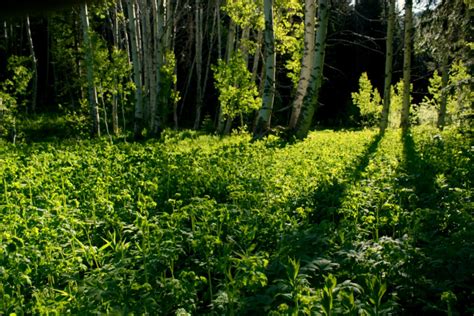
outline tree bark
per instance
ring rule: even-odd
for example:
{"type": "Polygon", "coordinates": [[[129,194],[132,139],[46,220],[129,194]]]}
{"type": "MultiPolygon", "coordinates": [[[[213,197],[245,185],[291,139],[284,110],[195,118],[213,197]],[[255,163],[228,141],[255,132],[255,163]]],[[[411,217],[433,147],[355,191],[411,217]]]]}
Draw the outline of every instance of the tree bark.
{"type": "Polygon", "coordinates": [[[297,123],[295,135],[298,139],[302,139],[306,137],[309,131],[315,111],[319,101],[319,94],[323,79],[323,73],[325,54],[326,42],[330,8],[330,0],[319,0],[318,16],[319,26],[317,31],[316,38],[314,59],[312,72],[311,74],[311,78],[306,95],[303,101],[303,106],[297,123]]]}
{"type": "Polygon", "coordinates": [[[405,27],[404,36],[405,45],[404,54],[403,77],[404,86],[403,91],[403,102],[402,109],[400,126],[404,131],[408,130],[410,124],[409,120],[410,102],[410,93],[411,87],[410,83],[411,71],[411,64],[412,42],[412,31],[413,27],[412,8],[412,0],[405,0],[405,14],[404,23],[405,27]]]}
{"type": "Polygon", "coordinates": [[[194,124],[194,130],[198,129],[201,121],[202,101],[202,57],[203,27],[203,14],[202,5],[200,0],[195,0],[195,45],[196,67],[196,112],[194,124]]]}
{"type": "Polygon", "coordinates": [[[146,129],[148,133],[146,134],[151,134],[150,125],[150,103],[151,93],[150,88],[151,72],[152,63],[149,62],[152,57],[152,53],[150,45],[152,40],[151,35],[146,25],[150,26],[149,19],[149,13],[147,0],[137,0],[135,8],[136,10],[137,35],[139,57],[142,63],[142,96],[143,118],[142,127],[146,129]]]}
{"type": "MultiPolygon", "coordinates": [[[[227,64],[230,60],[230,59],[234,53],[235,44],[235,40],[236,26],[235,22],[231,19],[229,25],[229,31],[227,37],[227,43],[226,48],[225,57],[227,64]]],[[[218,117],[218,125],[217,130],[219,134],[226,134],[231,131],[230,130],[231,124],[229,121],[231,119],[225,119],[222,114],[221,108],[219,106],[218,117]]]]}
{"type": "Polygon", "coordinates": [[[206,94],[207,83],[209,78],[209,74],[211,67],[210,68],[212,54],[215,42],[216,32],[216,27],[217,15],[214,10],[211,29],[209,37],[209,46],[206,64],[205,69],[205,73],[203,81],[202,95],[206,94]]]}
{"type": "Polygon", "coordinates": [[[142,91],[142,65],[141,60],[139,54],[139,45],[137,32],[136,19],[134,4],[134,0],[128,0],[127,5],[128,8],[130,36],[133,69],[134,75],[134,83],[136,88],[135,93],[135,101],[134,124],[134,134],[135,138],[140,138],[143,127],[143,114],[142,91]]]}
{"type": "Polygon", "coordinates": [[[301,67],[300,77],[294,102],[293,101],[292,111],[288,127],[292,130],[295,128],[300,114],[304,98],[306,94],[310,79],[313,66],[315,39],[315,21],[316,5],[315,0],[305,0],[304,42],[304,50],[301,67]]]}
{"type": "MultiPolygon", "coordinates": [[[[112,130],[114,135],[117,136],[119,133],[118,110],[119,95],[118,94],[118,79],[115,75],[113,79],[114,90],[112,98],[112,130]]],[[[112,28],[113,48],[115,50],[119,50],[119,33],[118,13],[118,9],[117,5],[113,7],[113,14],[109,12],[110,23],[112,28]]]]}
{"type": "Polygon", "coordinates": [[[447,106],[448,96],[448,89],[449,73],[448,56],[446,55],[447,56],[443,56],[442,66],[442,70],[441,93],[441,98],[440,107],[438,115],[437,127],[441,130],[443,130],[445,125],[446,117],[447,106]]]}
{"type": "Polygon", "coordinates": [[[163,124],[162,119],[162,96],[161,98],[162,90],[161,92],[162,82],[161,69],[163,65],[164,61],[164,49],[163,45],[164,27],[165,20],[164,15],[164,9],[163,0],[153,1],[154,11],[154,38],[155,72],[156,75],[155,80],[155,87],[152,87],[155,91],[157,98],[154,104],[151,105],[151,117],[153,121],[153,133],[158,134],[161,129],[163,124]]]}
{"type": "Polygon", "coordinates": [[[248,42],[250,34],[250,29],[249,27],[245,27],[242,31],[242,33],[240,43],[240,51],[242,52],[242,56],[244,60],[246,65],[248,65],[248,42]]]}
{"type": "Polygon", "coordinates": [[[37,60],[34,48],[34,45],[32,36],[29,16],[27,14],[26,21],[26,27],[29,46],[31,56],[32,60],[33,72],[33,81],[32,86],[33,84],[32,93],[32,97],[31,112],[34,113],[36,112],[37,99],[38,83],[37,60]]]}
{"type": "Polygon", "coordinates": [[[389,9],[387,23],[386,53],[385,68],[385,76],[384,89],[383,106],[380,124],[380,133],[383,134],[388,126],[388,121],[390,109],[391,97],[391,85],[393,69],[393,38],[394,34],[395,14],[395,0],[389,0],[389,9]]]}
{"type": "Polygon", "coordinates": [[[256,82],[260,59],[261,49],[261,43],[263,38],[263,34],[261,30],[259,30],[257,34],[257,38],[256,42],[257,46],[255,51],[252,69],[252,80],[256,82]]]}
{"type": "Polygon", "coordinates": [[[261,138],[268,132],[271,122],[271,116],[273,108],[275,90],[276,62],[275,42],[273,24],[273,0],[264,0],[265,33],[264,36],[265,58],[264,92],[262,98],[262,106],[257,115],[256,124],[254,130],[254,138],[261,138]]]}
{"type": "Polygon", "coordinates": [[[91,132],[91,137],[100,137],[99,113],[98,109],[97,100],[97,93],[95,84],[94,79],[93,52],[89,34],[89,22],[87,5],[88,4],[84,3],[81,8],[81,16],[83,28],[83,32],[85,49],[85,55],[87,71],[88,93],[91,121],[92,121],[91,132]]]}
{"type": "Polygon", "coordinates": [[[221,26],[220,7],[220,0],[217,0],[216,2],[216,6],[217,24],[217,41],[218,59],[221,59],[222,57],[222,45],[221,41],[222,37],[221,26]]]}

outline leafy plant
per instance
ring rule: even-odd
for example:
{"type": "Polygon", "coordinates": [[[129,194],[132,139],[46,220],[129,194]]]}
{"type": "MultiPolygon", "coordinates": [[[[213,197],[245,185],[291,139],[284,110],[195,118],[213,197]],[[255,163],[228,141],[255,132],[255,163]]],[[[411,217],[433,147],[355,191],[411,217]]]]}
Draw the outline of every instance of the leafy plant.
{"type": "Polygon", "coordinates": [[[472,294],[469,287],[473,268],[467,264],[472,253],[473,225],[470,203],[472,188],[472,137],[456,129],[441,132],[424,126],[403,135],[397,130],[388,130],[382,139],[373,131],[320,131],[311,133],[305,141],[285,146],[275,135],[252,143],[249,134],[241,133],[222,138],[193,131],[164,131],[161,139],[137,143],[110,143],[103,140],[85,141],[72,140],[0,146],[0,304],[0,314],[97,314],[251,314],[294,315],[298,314],[367,315],[420,312],[433,313],[451,310],[453,314],[472,310],[472,294]]]}
{"type": "Polygon", "coordinates": [[[243,116],[259,108],[261,104],[261,99],[258,95],[257,87],[255,83],[252,79],[252,75],[248,70],[245,62],[240,52],[238,52],[231,57],[228,63],[222,60],[218,60],[218,65],[213,67],[216,88],[219,90],[219,100],[223,116],[227,118],[233,119],[240,115],[243,126],[243,116]]]}
{"type": "Polygon", "coordinates": [[[9,76],[0,84],[0,137],[4,137],[9,136],[14,141],[17,136],[17,126],[16,122],[18,113],[20,111],[28,112],[26,107],[29,94],[28,88],[34,73],[29,69],[30,65],[30,58],[22,56],[17,56],[13,55],[8,58],[7,71],[9,76]]]}
{"type": "Polygon", "coordinates": [[[381,102],[382,100],[379,93],[377,89],[373,87],[368,77],[366,72],[363,72],[359,80],[359,91],[352,93],[352,100],[355,105],[359,108],[363,126],[375,126],[378,122],[380,118],[381,112],[381,102]]]}

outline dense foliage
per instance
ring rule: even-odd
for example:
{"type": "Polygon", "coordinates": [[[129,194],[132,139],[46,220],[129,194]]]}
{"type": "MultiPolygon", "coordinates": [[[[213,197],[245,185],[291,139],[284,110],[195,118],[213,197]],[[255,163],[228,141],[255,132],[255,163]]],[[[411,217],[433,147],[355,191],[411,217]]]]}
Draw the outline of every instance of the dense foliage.
{"type": "Polygon", "coordinates": [[[430,129],[417,129],[405,135],[390,130],[382,138],[373,131],[345,132],[322,131],[313,133],[303,142],[287,145],[274,136],[252,143],[249,135],[241,134],[222,139],[193,132],[164,133],[159,141],[111,144],[103,140],[23,145],[1,144],[0,149],[0,314],[49,314],[146,313],[162,315],[215,314],[244,315],[260,313],[276,315],[321,314],[380,315],[390,313],[405,315],[414,313],[471,315],[474,311],[472,288],[474,237],[472,205],[473,145],[472,134],[451,130],[440,133],[430,129]]]}

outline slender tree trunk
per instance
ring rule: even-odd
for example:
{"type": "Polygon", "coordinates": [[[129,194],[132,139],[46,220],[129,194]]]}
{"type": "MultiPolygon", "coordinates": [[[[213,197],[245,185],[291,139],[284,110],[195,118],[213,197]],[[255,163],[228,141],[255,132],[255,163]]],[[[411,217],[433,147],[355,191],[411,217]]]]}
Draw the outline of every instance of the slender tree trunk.
{"type": "Polygon", "coordinates": [[[448,58],[447,54],[443,56],[442,67],[442,73],[441,92],[441,96],[440,109],[439,109],[437,125],[440,130],[443,130],[445,125],[446,117],[447,106],[448,94],[448,87],[447,89],[449,78],[449,71],[448,58]]]}
{"type": "Polygon", "coordinates": [[[140,59],[142,63],[142,95],[143,117],[143,127],[148,131],[148,135],[151,135],[150,116],[150,110],[151,88],[150,84],[152,73],[152,64],[151,59],[153,58],[151,48],[152,35],[147,26],[150,27],[148,1],[146,0],[136,0],[136,14],[137,28],[138,44],[140,59]]]}
{"type": "Polygon", "coordinates": [[[289,123],[289,129],[293,130],[296,126],[303,102],[309,83],[313,66],[315,39],[315,21],[316,5],[315,0],[305,0],[305,7],[304,50],[301,67],[300,77],[296,93],[295,99],[293,103],[292,111],[289,123]]]}
{"type": "Polygon", "coordinates": [[[169,51],[171,49],[172,45],[172,37],[173,23],[173,8],[171,0],[164,0],[166,5],[165,10],[165,32],[163,44],[165,48],[165,51],[169,51]]]}
{"type": "Polygon", "coordinates": [[[136,89],[135,93],[134,134],[135,138],[139,138],[141,134],[143,127],[143,114],[142,91],[142,65],[139,53],[139,45],[137,33],[136,18],[134,4],[134,0],[128,0],[127,4],[128,8],[129,22],[129,26],[131,38],[130,37],[131,45],[132,60],[134,75],[134,81],[136,89]]]}
{"type": "MultiPolygon", "coordinates": [[[[129,38],[127,28],[127,24],[125,20],[122,24],[123,39],[124,41],[123,45],[127,53],[127,55],[129,63],[130,63],[131,59],[131,54],[130,50],[131,50],[129,38]]],[[[122,1],[118,1],[118,8],[120,13],[124,14],[124,10],[123,8],[122,1]]],[[[125,0],[128,1],[130,0],[125,0]]]]}
{"type": "Polygon", "coordinates": [[[220,7],[220,0],[217,0],[216,2],[216,6],[217,24],[217,33],[218,51],[218,59],[222,59],[222,42],[221,44],[222,37],[221,26],[220,7]]]}
{"type": "Polygon", "coordinates": [[[234,52],[236,37],[236,25],[235,23],[232,19],[229,24],[229,30],[227,38],[225,58],[228,63],[234,52]]]}
{"type": "Polygon", "coordinates": [[[154,42],[155,64],[156,82],[154,87],[157,97],[155,104],[152,104],[151,113],[152,118],[154,121],[153,125],[154,129],[154,134],[158,134],[162,127],[163,122],[161,118],[163,113],[162,108],[162,79],[161,71],[164,61],[164,49],[163,45],[164,27],[164,9],[163,0],[154,1],[154,42]]]}
{"type": "Polygon", "coordinates": [[[29,17],[27,14],[26,20],[26,24],[27,34],[30,52],[32,60],[33,70],[33,79],[32,100],[31,109],[32,113],[35,113],[36,111],[38,84],[37,62],[36,54],[35,53],[33,40],[31,32],[31,29],[29,17]]]}
{"type": "Polygon", "coordinates": [[[319,101],[319,94],[323,79],[323,73],[325,53],[330,7],[330,0],[319,0],[318,16],[319,26],[317,31],[316,38],[314,59],[310,82],[303,103],[302,109],[298,119],[295,136],[301,140],[306,137],[309,131],[315,111],[319,101]]]}
{"type": "Polygon", "coordinates": [[[257,34],[257,44],[254,57],[252,69],[252,79],[255,83],[256,82],[259,65],[260,60],[261,48],[261,43],[263,39],[263,33],[260,29],[257,34]]]}
{"type": "Polygon", "coordinates": [[[100,137],[99,112],[97,102],[97,94],[96,87],[94,81],[93,53],[93,52],[89,34],[89,22],[87,4],[84,3],[82,7],[81,14],[83,29],[84,42],[85,48],[87,73],[88,91],[88,95],[90,111],[91,118],[92,122],[91,135],[93,137],[100,137]]]}
{"type": "Polygon", "coordinates": [[[196,66],[196,113],[194,125],[194,129],[198,129],[200,124],[201,119],[202,103],[202,57],[203,27],[203,12],[202,5],[200,0],[195,0],[195,44],[196,66]]]}
{"type": "Polygon", "coordinates": [[[254,131],[254,138],[261,138],[268,132],[271,122],[271,116],[273,108],[275,89],[276,61],[275,44],[273,24],[273,0],[264,0],[265,33],[264,37],[265,39],[265,67],[264,90],[262,98],[262,106],[257,115],[256,123],[254,131]]]}
{"type": "Polygon", "coordinates": [[[205,68],[205,72],[202,91],[202,95],[206,94],[207,83],[209,78],[210,67],[211,61],[211,54],[212,54],[215,42],[216,32],[216,26],[217,14],[213,13],[213,20],[209,37],[209,46],[206,65],[205,68]]]}
{"type": "MultiPolygon", "coordinates": [[[[130,65],[131,61],[131,50],[129,38],[127,28],[127,24],[125,19],[122,24],[120,22],[123,35],[123,41],[119,41],[122,48],[126,51],[128,64],[130,65]]],[[[126,130],[126,126],[127,126],[123,98],[122,99],[121,107],[122,115],[122,126],[124,131],[126,130]]],[[[122,14],[126,13],[125,12],[123,8],[122,1],[122,0],[117,1],[118,11],[122,14]]],[[[130,75],[129,80],[132,81],[132,75],[130,75]]]]}
{"type": "Polygon", "coordinates": [[[391,85],[393,69],[393,38],[394,34],[395,14],[395,0],[389,0],[389,8],[387,24],[386,52],[385,69],[384,95],[382,112],[380,124],[380,133],[383,134],[388,126],[388,121],[390,109],[391,97],[391,85]]]}
{"type": "Polygon", "coordinates": [[[250,29],[249,27],[245,27],[242,31],[242,33],[240,43],[240,51],[242,52],[242,56],[244,60],[246,65],[248,65],[248,42],[250,34],[250,29]]]}
{"type": "MultiPolygon", "coordinates": [[[[236,26],[235,22],[231,18],[229,25],[229,31],[227,37],[227,42],[225,56],[226,62],[228,63],[234,53],[235,44],[235,40],[236,26]]],[[[218,125],[217,130],[219,134],[227,134],[230,130],[231,126],[230,117],[226,120],[223,115],[220,107],[219,106],[218,119],[218,125]]]]}
{"type": "Polygon", "coordinates": [[[400,126],[405,132],[409,128],[410,122],[409,123],[410,100],[410,93],[411,87],[410,83],[411,71],[411,64],[412,42],[412,26],[413,22],[412,13],[412,0],[405,0],[405,13],[404,24],[405,28],[404,37],[405,44],[404,53],[403,78],[404,85],[403,92],[403,101],[400,126]]]}
{"type": "Polygon", "coordinates": [[[174,10],[172,10],[173,14],[172,16],[167,16],[171,23],[169,23],[172,27],[173,32],[171,33],[172,37],[170,41],[170,47],[169,49],[172,53],[175,59],[173,73],[173,75],[176,80],[173,80],[172,86],[172,90],[175,97],[172,99],[173,119],[174,125],[174,129],[177,130],[178,128],[178,103],[179,99],[178,97],[179,93],[177,88],[178,68],[176,60],[175,50],[177,29],[178,20],[177,15],[178,17],[177,11],[179,7],[179,0],[174,4],[174,10]]]}
{"type": "MultiPolygon", "coordinates": [[[[114,135],[117,136],[119,133],[118,110],[119,95],[118,90],[118,79],[115,75],[113,79],[114,90],[112,98],[112,130],[114,135]]],[[[119,50],[119,33],[118,12],[118,8],[116,4],[112,9],[114,14],[110,13],[110,22],[112,27],[113,33],[113,50],[119,50]]]]}
{"type": "Polygon", "coordinates": [[[155,14],[155,0],[141,0],[142,25],[143,31],[142,42],[144,55],[143,55],[145,70],[145,86],[148,98],[146,98],[147,104],[144,119],[151,136],[156,136],[157,128],[155,125],[156,122],[154,116],[156,112],[157,95],[158,91],[156,88],[156,73],[154,49],[157,45],[154,45],[154,32],[152,31],[152,27],[150,23],[151,19],[155,14]]]}
{"type": "Polygon", "coordinates": [[[7,21],[3,21],[2,26],[3,24],[3,37],[5,41],[5,46],[8,47],[8,34],[7,29],[8,31],[7,21]]]}

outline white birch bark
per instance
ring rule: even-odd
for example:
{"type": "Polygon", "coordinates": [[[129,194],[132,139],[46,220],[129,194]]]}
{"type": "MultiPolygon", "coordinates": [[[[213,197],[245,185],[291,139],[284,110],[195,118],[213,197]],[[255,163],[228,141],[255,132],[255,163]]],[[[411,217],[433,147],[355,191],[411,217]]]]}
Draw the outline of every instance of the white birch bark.
{"type": "Polygon", "coordinates": [[[405,14],[404,23],[405,27],[404,36],[404,53],[403,76],[404,87],[403,90],[403,101],[401,117],[400,126],[404,131],[408,130],[410,124],[409,120],[410,102],[410,93],[411,87],[410,83],[411,75],[411,64],[412,42],[413,17],[412,16],[412,0],[405,0],[405,14]]]}
{"type": "Polygon", "coordinates": [[[134,77],[134,83],[136,88],[135,93],[135,100],[134,123],[134,133],[136,138],[139,138],[142,131],[143,125],[143,114],[142,91],[142,65],[139,53],[139,46],[137,30],[135,10],[135,0],[128,0],[127,5],[128,9],[129,21],[130,39],[134,77]]]}
{"type": "Polygon", "coordinates": [[[195,0],[195,45],[196,67],[196,112],[194,124],[194,129],[198,129],[200,124],[201,119],[202,103],[202,57],[203,27],[203,14],[202,5],[200,0],[195,0]]]}
{"type": "Polygon", "coordinates": [[[29,46],[31,58],[32,58],[33,74],[33,84],[32,99],[31,110],[34,114],[36,112],[38,84],[37,60],[35,52],[33,39],[32,36],[29,16],[27,14],[26,21],[26,27],[29,46]]]}
{"type": "Polygon", "coordinates": [[[330,9],[330,0],[319,0],[318,17],[319,25],[316,36],[314,60],[311,78],[306,95],[304,99],[302,109],[297,124],[295,136],[300,139],[302,139],[306,137],[309,131],[315,111],[319,101],[319,94],[323,79],[323,73],[325,54],[328,25],[330,9]]]}
{"type": "Polygon", "coordinates": [[[391,85],[393,69],[393,38],[394,34],[395,14],[395,0],[388,0],[389,4],[389,9],[387,23],[386,53],[385,68],[385,78],[384,87],[383,106],[380,124],[380,133],[384,133],[388,125],[388,121],[390,109],[391,95],[391,85]]]}
{"type": "Polygon", "coordinates": [[[83,29],[84,42],[85,48],[85,59],[87,70],[88,93],[88,97],[90,112],[91,119],[92,123],[91,130],[91,137],[96,137],[94,136],[100,137],[99,113],[98,109],[97,98],[97,94],[96,87],[94,81],[93,53],[89,33],[89,22],[87,5],[88,4],[84,3],[81,8],[81,17],[83,29]]]}
{"type": "Polygon", "coordinates": [[[264,34],[265,62],[264,89],[262,99],[262,106],[257,115],[256,123],[254,131],[254,138],[261,138],[267,133],[270,127],[275,93],[275,69],[276,59],[275,44],[273,24],[273,0],[264,0],[265,33],[264,34]]]}
{"type": "Polygon", "coordinates": [[[289,123],[289,129],[294,129],[296,126],[303,102],[309,83],[313,66],[315,39],[315,21],[316,5],[315,0],[305,0],[304,42],[304,51],[301,66],[300,78],[297,87],[295,99],[292,106],[292,111],[289,123]]]}

